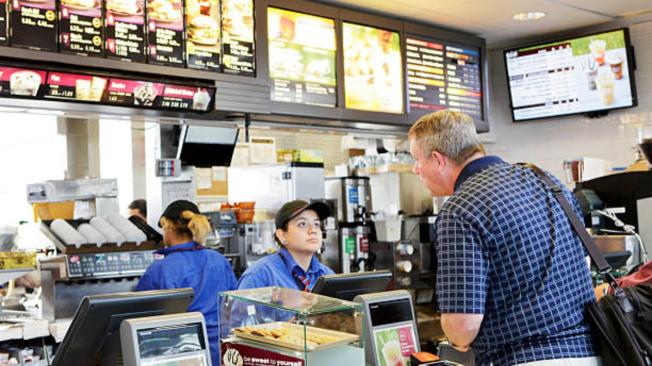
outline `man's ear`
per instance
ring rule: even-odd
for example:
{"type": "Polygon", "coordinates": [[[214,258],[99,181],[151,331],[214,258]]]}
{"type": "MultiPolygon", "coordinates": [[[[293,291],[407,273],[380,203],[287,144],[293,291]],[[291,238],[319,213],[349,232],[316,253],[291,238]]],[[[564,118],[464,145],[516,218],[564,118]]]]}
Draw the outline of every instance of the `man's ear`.
{"type": "Polygon", "coordinates": [[[437,162],[441,167],[445,166],[447,161],[446,156],[439,152],[435,150],[434,150],[432,151],[431,152],[431,158],[437,161],[437,162]]]}

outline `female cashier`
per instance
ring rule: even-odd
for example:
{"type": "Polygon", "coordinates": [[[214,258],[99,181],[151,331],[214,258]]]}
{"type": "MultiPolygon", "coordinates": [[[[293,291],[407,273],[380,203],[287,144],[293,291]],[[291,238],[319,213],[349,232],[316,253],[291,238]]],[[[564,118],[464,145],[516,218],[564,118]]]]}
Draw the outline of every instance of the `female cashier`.
{"type": "Polygon", "coordinates": [[[304,291],[310,291],[314,286],[318,278],[326,274],[334,274],[331,269],[319,262],[315,254],[322,247],[322,238],[321,221],[330,215],[330,208],[322,202],[309,203],[302,200],[295,200],[284,204],[277,214],[275,239],[281,248],[279,252],[259,260],[246,270],[240,279],[238,285],[238,289],[244,289],[276,286],[304,291]]]}
{"type": "Polygon", "coordinates": [[[201,215],[196,205],[191,202],[183,200],[179,200],[170,204],[162,214],[159,225],[163,229],[165,248],[156,253],[166,256],[162,260],[156,261],[150,265],[136,287],[136,291],[190,287],[194,290],[195,296],[187,311],[198,311],[204,314],[213,365],[220,365],[219,350],[219,310],[217,297],[219,292],[236,289],[236,280],[230,264],[222,255],[201,245],[210,229],[210,224],[206,216],[201,215]]]}

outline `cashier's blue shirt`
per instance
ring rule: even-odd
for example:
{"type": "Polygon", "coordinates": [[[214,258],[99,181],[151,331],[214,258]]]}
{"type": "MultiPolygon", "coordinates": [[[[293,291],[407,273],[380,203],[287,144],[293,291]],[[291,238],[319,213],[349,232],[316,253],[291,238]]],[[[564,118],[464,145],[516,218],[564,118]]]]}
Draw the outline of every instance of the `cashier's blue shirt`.
{"type": "Polygon", "coordinates": [[[303,290],[303,287],[292,273],[296,270],[299,274],[305,276],[310,280],[309,288],[311,291],[320,276],[331,274],[335,274],[332,270],[323,264],[313,255],[310,265],[307,272],[300,267],[289,252],[284,247],[276,254],[269,255],[259,260],[246,270],[238,282],[238,289],[245,289],[275,286],[299,290],[303,290]]]}
{"type": "Polygon", "coordinates": [[[197,311],[204,314],[211,352],[212,360],[214,365],[220,365],[219,354],[219,324],[220,308],[218,304],[218,292],[236,289],[236,280],[230,264],[224,256],[211,249],[193,250],[197,245],[194,241],[169,247],[156,252],[165,256],[164,260],[157,261],[150,265],[136,287],[136,291],[192,287],[196,295],[188,308],[188,312],[197,311]]]}

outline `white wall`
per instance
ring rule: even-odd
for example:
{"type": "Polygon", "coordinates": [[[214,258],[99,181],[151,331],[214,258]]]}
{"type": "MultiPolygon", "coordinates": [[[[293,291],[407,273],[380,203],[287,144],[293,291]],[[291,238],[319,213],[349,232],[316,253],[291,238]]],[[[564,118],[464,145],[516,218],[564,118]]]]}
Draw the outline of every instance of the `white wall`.
{"type": "Polygon", "coordinates": [[[614,167],[628,165],[633,163],[639,125],[652,123],[652,20],[642,23],[629,26],[631,39],[634,46],[637,65],[635,75],[639,107],[610,112],[608,116],[597,119],[590,119],[580,115],[542,120],[516,123],[512,122],[502,50],[489,52],[489,70],[491,103],[489,118],[491,131],[482,138],[489,141],[487,148],[489,153],[498,155],[509,162],[532,162],[550,171],[560,178],[564,178],[562,164],[565,159],[581,157],[594,157],[611,161],[614,167]]]}
{"type": "Polygon", "coordinates": [[[143,197],[134,197],[132,145],[132,124],[130,121],[122,120],[100,119],[99,125],[100,177],[104,179],[117,179],[118,189],[119,211],[122,215],[128,216],[128,206],[134,199],[143,197]]]}

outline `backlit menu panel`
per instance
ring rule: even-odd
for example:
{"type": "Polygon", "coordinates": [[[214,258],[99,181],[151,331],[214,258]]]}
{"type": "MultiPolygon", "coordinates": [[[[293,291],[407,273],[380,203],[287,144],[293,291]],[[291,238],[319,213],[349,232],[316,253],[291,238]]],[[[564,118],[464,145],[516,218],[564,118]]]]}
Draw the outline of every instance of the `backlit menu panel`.
{"type": "Polygon", "coordinates": [[[404,92],[400,40],[399,33],[378,28],[343,22],[343,39],[345,108],[378,112],[403,113],[403,96],[404,92]]]}
{"type": "Polygon", "coordinates": [[[268,8],[269,69],[272,81],[271,100],[334,107],[336,103],[336,59],[335,26],[335,20],[280,9],[268,8]]]}
{"type": "Polygon", "coordinates": [[[482,119],[482,92],[480,52],[478,48],[459,46],[428,40],[409,37],[405,40],[407,44],[406,55],[410,109],[415,110],[434,111],[444,109],[449,109],[463,112],[476,119],[482,119]]]}
{"type": "Polygon", "coordinates": [[[223,47],[223,72],[233,74],[251,76],[255,76],[255,55],[254,32],[254,4],[253,0],[222,0],[222,25],[223,47]]]}

